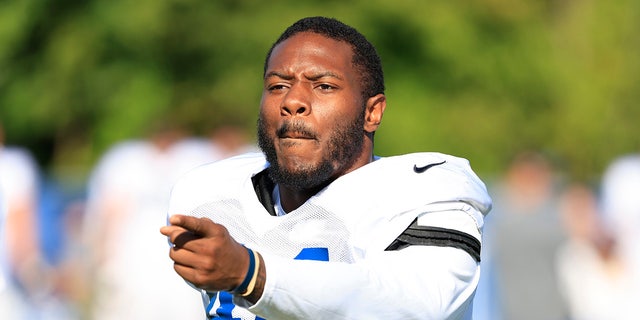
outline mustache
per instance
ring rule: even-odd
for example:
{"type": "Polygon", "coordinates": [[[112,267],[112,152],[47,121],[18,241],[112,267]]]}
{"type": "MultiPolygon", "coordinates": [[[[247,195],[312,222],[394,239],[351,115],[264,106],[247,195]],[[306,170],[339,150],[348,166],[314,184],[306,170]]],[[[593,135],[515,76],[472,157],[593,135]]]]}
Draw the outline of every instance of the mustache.
{"type": "Polygon", "coordinates": [[[281,138],[292,132],[305,138],[310,139],[316,139],[317,133],[303,122],[301,121],[286,121],[277,129],[276,133],[279,138],[281,138]]]}

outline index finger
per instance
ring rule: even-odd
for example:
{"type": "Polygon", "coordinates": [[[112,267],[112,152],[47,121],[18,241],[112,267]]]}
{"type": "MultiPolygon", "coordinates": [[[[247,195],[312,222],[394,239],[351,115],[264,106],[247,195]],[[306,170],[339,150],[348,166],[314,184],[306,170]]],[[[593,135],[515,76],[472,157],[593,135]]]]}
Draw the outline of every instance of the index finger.
{"type": "Polygon", "coordinates": [[[199,218],[191,216],[181,215],[174,215],[169,218],[169,223],[174,226],[178,226],[188,230],[197,235],[202,236],[207,236],[209,231],[213,225],[213,221],[207,218],[199,218]]]}

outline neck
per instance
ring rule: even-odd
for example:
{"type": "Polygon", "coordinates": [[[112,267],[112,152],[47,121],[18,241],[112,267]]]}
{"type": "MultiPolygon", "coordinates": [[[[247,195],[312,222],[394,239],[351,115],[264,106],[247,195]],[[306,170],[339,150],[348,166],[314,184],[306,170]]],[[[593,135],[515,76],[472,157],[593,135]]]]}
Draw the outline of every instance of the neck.
{"type": "Polygon", "coordinates": [[[280,203],[283,210],[288,213],[296,209],[306,202],[309,199],[316,194],[329,183],[323,185],[316,188],[302,190],[292,189],[284,185],[280,185],[276,186],[279,190],[280,196],[280,203]]]}

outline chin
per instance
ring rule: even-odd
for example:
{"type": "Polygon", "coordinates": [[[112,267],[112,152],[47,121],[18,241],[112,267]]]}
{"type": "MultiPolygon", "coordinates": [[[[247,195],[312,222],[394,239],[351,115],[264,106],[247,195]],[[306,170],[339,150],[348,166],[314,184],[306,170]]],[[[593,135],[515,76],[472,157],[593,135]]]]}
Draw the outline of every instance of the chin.
{"type": "Polygon", "coordinates": [[[322,161],[321,157],[316,150],[311,150],[299,148],[286,148],[286,151],[278,150],[277,155],[278,160],[281,166],[284,168],[295,171],[300,170],[307,170],[314,167],[318,166],[322,161]]]}
{"type": "Polygon", "coordinates": [[[280,168],[284,171],[288,173],[293,175],[310,174],[315,170],[317,166],[315,162],[308,159],[304,157],[294,156],[289,156],[291,157],[282,158],[279,161],[280,168]]]}
{"type": "Polygon", "coordinates": [[[327,183],[334,175],[334,169],[330,162],[326,161],[315,162],[312,164],[308,161],[297,161],[289,162],[279,160],[278,165],[272,167],[271,176],[276,183],[285,185],[293,189],[300,190],[305,190],[314,189],[327,183]]]}

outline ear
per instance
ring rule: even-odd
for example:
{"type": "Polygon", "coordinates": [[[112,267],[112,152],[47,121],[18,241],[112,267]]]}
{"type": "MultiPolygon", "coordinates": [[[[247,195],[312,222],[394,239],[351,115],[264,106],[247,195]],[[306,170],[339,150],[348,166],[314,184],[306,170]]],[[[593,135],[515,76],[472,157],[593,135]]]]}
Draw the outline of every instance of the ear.
{"type": "Polygon", "coordinates": [[[386,107],[386,96],[383,94],[379,94],[369,98],[366,103],[364,129],[367,132],[371,133],[375,132],[378,128],[381,122],[384,111],[386,107]]]}

